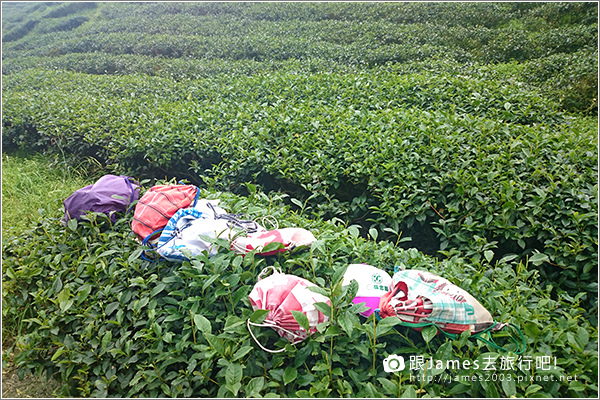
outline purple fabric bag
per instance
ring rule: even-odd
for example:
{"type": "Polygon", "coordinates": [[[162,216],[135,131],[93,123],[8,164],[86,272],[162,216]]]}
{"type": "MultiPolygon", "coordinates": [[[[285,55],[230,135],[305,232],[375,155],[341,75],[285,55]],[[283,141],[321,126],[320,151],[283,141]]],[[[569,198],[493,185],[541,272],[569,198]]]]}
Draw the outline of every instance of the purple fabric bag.
{"type": "MultiPolygon", "coordinates": [[[[109,174],[102,177],[95,183],[77,190],[63,202],[65,211],[64,220],[67,221],[72,218],[79,219],[88,211],[106,213],[108,216],[111,211],[118,212],[127,212],[130,204],[139,198],[139,185],[131,182],[132,178],[125,176],[118,176],[109,174]]],[[[114,212],[110,217],[113,223],[117,220],[114,212]]]]}

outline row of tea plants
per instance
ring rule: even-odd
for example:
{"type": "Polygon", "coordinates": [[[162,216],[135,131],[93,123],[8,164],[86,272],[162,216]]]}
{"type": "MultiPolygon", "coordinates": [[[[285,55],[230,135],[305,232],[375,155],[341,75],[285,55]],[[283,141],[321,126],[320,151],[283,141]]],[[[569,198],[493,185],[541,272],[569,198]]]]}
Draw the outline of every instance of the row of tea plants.
{"type": "Polygon", "coordinates": [[[597,292],[597,117],[576,117],[560,112],[557,104],[529,86],[507,86],[489,76],[463,75],[456,78],[425,72],[398,74],[392,66],[364,72],[300,75],[281,72],[244,76],[217,75],[209,78],[178,82],[166,77],[90,75],[60,71],[29,70],[8,75],[3,81],[3,143],[6,148],[57,148],[76,155],[96,157],[114,170],[140,177],[186,176],[196,183],[217,181],[225,188],[243,188],[244,181],[258,183],[266,189],[290,193],[321,218],[337,217],[361,225],[363,235],[371,226],[384,235],[399,236],[401,231],[414,238],[412,245],[429,253],[458,251],[468,255],[480,255],[485,251],[493,251],[498,259],[513,253],[520,261],[532,256],[545,278],[571,291],[597,292]]]}
{"type": "Polygon", "coordinates": [[[131,213],[112,224],[104,214],[91,214],[80,221],[71,220],[67,226],[60,224],[61,211],[43,217],[24,234],[3,242],[3,329],[14,328],[17,340],[15,361],[23,375],[27,370],[60,378],[63,384],[61,395],[104,397],[334,397],[597,397],[597,327],[590,323],[580,295],[572,296],[551,283],[543,283],[536,267],[507,257],[496,261],[486,254],[484,259],[464,259],[455,255],[441,262],[414,249],[401,249],[398,244],[380,240],[374,229],[365,239],[359,235],[359,227],[336,220],[325,221],[308,218],[284,202],[286,195],[268,195],[248,183],[248,197],[202,188],[202,198],[218,198],[227,210],[256,218],[271,214],[281,226],[300,226],[311,230],[318,239],[309,250],[265,258],[251,253],[243,257],[230,251],[227,243],[215,240],[220,249],[215,257],[199,256],[181,264],[144,261],[140,256],[142,249],[130,231],[131,213]],[[393,273],[394,265],[427,270],[444,276],[475,295],[498,321],[512,322],[523,330],[528,349],[518,357],[507,333],[496,333],[496,341],[509,351],[504,353],[463,335],[454,341],[425,328],[422,332],[395,326],[395,316],[378,322],[356,315],[364,307],[351,302],[356,285],[340,286],[347,264],[364,262],[393,273]],[[317,334],[294,346],[269,329],[255,330],[257,339],[271,348],[285,348],[283,353],[271,354],[260,349],[251,339],[245,320],[262,321],[266,313],[252,310],[247,296],[263,267],[273,266],[316,283],[334,306],[322,308],[332,319],[319,325],[317,334]],[[407,358],[407,369],[386,373],[383,362],[391,353],[407,358]],[[436,367],[408,369],[408,359],[435,360],[436,367]],[[473,367],[457,369],[455,362],[473,367]],[[493,372],[482,366],[495,365],[493,372]]]}
{"type": "Polygon", "coordinates": [[[431,62],[451,60],[466,65],[520,62],[531,71],[519,81],[541,83],[547,96],[561,101],[564,109],[597,115],[597,4],[591,2],[547,3],[333,3],[276,3],[254,4],[204,3],[86,3],[60,5],[44,4],[3,5],[3,74],[32,67],[57,68],[97,74],[126,74],[139,72],[191,78],[222,70],[223,65],[239,65],[245,71],[278,69],[292,64],[293,68],[311,72],[345,69],[359,69],[393,63],[427,62],[430,68],[438,68],[431,62]]]}

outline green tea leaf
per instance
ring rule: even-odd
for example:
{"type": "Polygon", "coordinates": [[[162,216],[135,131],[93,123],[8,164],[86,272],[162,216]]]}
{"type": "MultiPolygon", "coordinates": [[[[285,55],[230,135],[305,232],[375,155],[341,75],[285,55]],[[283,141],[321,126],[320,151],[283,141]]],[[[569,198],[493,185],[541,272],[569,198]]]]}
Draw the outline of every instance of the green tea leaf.
{"type": "Polygon", "coordinates": [[[107,351],[112,340],[112,332],[110,331],[108,331],[103,335],[102,340],[102,348],[106,351],[107,351]]]}
{"type": "Polygon", "coordinates": [[[421,332],[422,336],[426,343],[428,343],[436,336],[438,332],[438,328],[434,325],[430,325],[423,328],[422,328],[421,332]]]}
{"type": "Polygon", "coordinates": [[[355,239],[358,238],[359,234],[359,229],[354,225],[350,226],[349,226],[347,230],[350,235],[350,237],[355,239]]]}
{"type": "Polygon", "coordinates": [[[290,201],[297,206],[302,209],[304,205],[301,201],[295,198],[290,198],[290,201]]]}
{"type": "Polygon", "coordinates": [[[471,335],[470,331],[466,330],[466,331],[461,332],[460,336],[458,339],[458,347],[461,348],[466,344],[471,336],[471,335]]]}
{"type": "Polygon", "coordinates": [[[309,286],[306,288],[312,292],[319,294],[325,297],[329,297],[329,294],[327,290],[317,286],[309,286]]]}
{"type": "Polygon", "coordinates": [[[347,270],[348,266],[346,265],[347,266],[340,267],[335,270],[333,274],[331,279],[332,283],[332,287],[338,284],[341,284],[341,281],[343,281],[343,277],[345,273],[347,270]]]}
{"type": "Polygon", "coordinates": [[[67,287],[66,287],[58,294],[57,299],[61,311],[65,312],[69,309],[70,309],[74,302],[71,298],[71,293],[69,288],[67,287]]]}
{"type": "Polygon", "coordinates": [[[154,297],[161,292],[166,288],[166,284],[161,282],[160,282],[151,290],[150,295],[150,297],[154,297]]]}
{"type": "Polygon", "coordinates": [[[524,329],[526,334],[531,337],[537,337],[540,333],[540,331],[536,324],[532,323],[533,322],[529,322],[524,325],[524,329]]]}
{"type": "Polygon", "coordinates": [[[292,315],[294,318],[303,329],[307,332],[309,332],[310,324],[308,319],[306,315],[302,312],[295,310],[291,310],[292,315]]]}
{"type": "Polygon", "coordinates": [[[262,323],[270,312],[270,310],[260,309],[256,309],[250,317],[250,322],[255,323],[262,323]]]}
{"type": "Polygon", "coordinates": [[[298,375],[298,370],[294,367],[290,366],[285,369],[283,376],[283,381],[284,385],[287,385],[292,382],[296,379],[298,375]]]}
{"type": "Polygon", "coordinates": [[[59,294],[61,291],[63,287],[63,284],[61,278],[58,276],[57,276],[54,281],[52,287],[53,291],[55,294],[59,294]]]}
{"type": "Polygon", "coordinates": [[[208,333],[208,334],[212,333],[212,326],[209,320],[203,316],[199,314],[195,314],[193,318],[195,327],[203,333],[208,333]]]}
{"type": "Polygon", "coordinates": [[[234,396],[237,396],[238,392],[241,387],[241,381],[243,377],[242,365],[235,363],[230,363],[226,369],[225,375],[226,387],[232,392],[234,396]]]}
{"type": "Polygon", "coordinates": [[[398,317],[394,316],[392,316],[384,318],[377,322],[376,327],[376,332],[377,336],[380,336],[386,333],[398,325],[401,321],[398,317]]]}
{"type": "Polygon", "coordinates": [[[393,397],[397,397],[399,393],[400,388],[398,383],[393,382],[388,379],[379,377],[381,378],[377,378],[377,379],[383,388],[385,392],[393,397]]]}
{"type": "Polygon", "coordinates": [[[516,395],[516,378],[509,375],[507,375],[501,381],[501,385],[504,392],[507,397],[512,397],[516,395]],[[508,378],[510,377],[511,379],[508,378]]]}
{"type": "Polygon", "coordinates": [[[580,326],[579,328],[578,326],[578,334],[576,335],[576,339],[582,349],[584,349],[587,344],[589,343],[589,339],[590,339],[588,331],[584,328],[580,326]]]}
{"type": "Polygon", "coordinates": [[[210,333],[203,333],[203,335],[206,339],[211,347],[215,350],[222,356],[225,356],[225,345],[223,339],[210,333]]]}
{"type": "Polygon", "coordinates": [[[534,265],[538,266],[544,263],[545,262],[549,261],[549,257],[546,254],[542,253],[537,253],[535,254],[529,258],[529,261],[533,263],[534,265]]]}
{"type": "Polygon", "coordinates": [[[534,385],[531,385],[527,388],[525,393],[525,397],[528,397],[540,390],[542,389],[542,386],[541,386],[537,384],[532,384],[534,385]]]}
{"type": "Polygon", "coordinates": [[[236,361],[242,358],[255,349],[251,346],[243,346],[237,350],[233,355],[231,361],[236,361]]]}
{"type": "Polygon", "coordinates": [[[52,355],[51,361],[56,361],[60,356],[68,351],[66,348],[62,347],[60,348],[54,352],[53,357],[52,355]]]}
{"type": "Polygon", "coordinates": [[[488,263],[492,260],[494,256],[494,252],[491,250],[487,250],[484,252],[484,256],[488,263]]]}
{"type": "Polygon", "coordinates": [[[314,304],[315,308],[325,315],[325,316],[330,317],[332,316],[332,309],[330,305],[324,302],[315,302],[314,304]]]}
{"type": "Polygon", "coordinates": [[[359,325],[360,322],[357,316],[353,313],[349,311],[345,311],[343,315],[339,317],[338,322],[343,330],[349,335],[347,336],[352,336],[354,329],[354,325],[359,325]]]}
{"type": "Polygon", "coordinates": [[[374,241],[376,241],[378,237],[378,231],[374,228],[370,228],[369,230],[369,234],[374,241]]]}
{"type": "Polygon", "coordinates": [[[276,242],[272,242],[267,244],[264,247],[258,251],[261,253],[268,253],[276,251],[280,251],[286,248],[283,244],[284,243],[276,242]]]}
{"type": "Polygon", "coordinates": [[[306,371],[303,371],[297,379],[296,382],[297,386],[300,387],[305,386],[309,384],[315,380],[315,376],[310,373],[306,371]]]}
{"type": "Polygon", "coordinates": [[[581,392],[586,390],[586,387],[581,381],[577,380],[571,380],[573,381],[569,382],[569,389],[577,392],[581,392]]]}
{"type": "Polygon", "coordinates": [[[400,397],[401,398],[417,398],[417,393],[413,385],[407,385],[409,386],[405,386],[405,388],[400,397]]]}
{"type": "Polygon", "coordinates": [[[92,288],[92,286],[88,284],[82,286],[78,289],[77,302],[79,304],[80,304],[87,299],[87,298],[91,292],[92,288]]]}
{"type": "Polygon", "coordinates": [[[244,389],[244,390],[246,397],[257,397],[260,393],[264,386],[265,382],[264,378],[262,376],[260,377],[255,377],[250,380],[246,385],[244,389]]]}
{"type": "Polygon", "coordinates": [[[67,223],[68,228],[73,232],[77,230],[78,225],[78,221],[75,219],[69,219],[69,221],[67,223]]]}

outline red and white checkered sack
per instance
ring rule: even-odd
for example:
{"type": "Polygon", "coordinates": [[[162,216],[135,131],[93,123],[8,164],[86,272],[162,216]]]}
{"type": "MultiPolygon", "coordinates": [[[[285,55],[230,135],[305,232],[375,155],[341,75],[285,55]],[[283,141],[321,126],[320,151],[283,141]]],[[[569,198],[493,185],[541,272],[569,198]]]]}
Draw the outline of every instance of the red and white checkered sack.
{"type": "Polygon", "coordinates": [[[264,327],[269,327],[275,330],[280,336],[284,337],[294,344],[306,339],[308,335],[316,332],[316,328],[319,323],[326,322],[329,318],[315,307],[315,303],[322,302],[332,305],[327,297],[311,291],[307,288],[316,285],[305,279],[292,275],[284,274],[272,267],[267,267],[259,274],[258,281],[249,295],[250,301],[254,311],[261,309],[270,310],[263,323],[258,324],[248,321],[248,329],[258,345],[266,351],[273,352],[283,351],[284,349],[274,351],[265,348],[257,341],[249,325],[264,327]],[[309,332],[302,328],[292,314],[292,310],[300,311],[306,315],[309,323],[309,332]],[[263,278],[269,269],[273,270],[273,275],[263,278]]]}
{"type": "Polygon", "coordinates": [[[458,334],[467,330],[475,333],[487,330],[499,330],[508,324],[497,323],[488,310],[483,307],[471,294],[444,278],[424,270],[410,269],[402,269],[397,267],[393,279],[393,285],[388,292],[381,297],[378,314],[382,318],[390,316],[396,316],[401,319],[404,324],[434,323],[441,330],[447,333],[458,334]]]}

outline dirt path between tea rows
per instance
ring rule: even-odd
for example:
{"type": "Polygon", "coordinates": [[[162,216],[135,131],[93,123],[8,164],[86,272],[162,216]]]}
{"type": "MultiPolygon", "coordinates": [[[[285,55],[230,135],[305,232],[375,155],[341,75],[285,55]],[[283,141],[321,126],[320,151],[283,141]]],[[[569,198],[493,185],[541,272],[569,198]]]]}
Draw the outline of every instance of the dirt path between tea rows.
{"type": "Polygon", "coordinates": [[[2,392],[1,394],[3,399],[10,398],[55,398],[59,396],[54,392],[60,389],[60,383],[54,380],[48,380],[44,377],[40,377],[36,376],[31,373],[27,373],[21,381],[18,375],[18,368],[13,364],[14,354],[6,355],[4,349],[9,347],[3,342],[2,363],[2,377],[1,382],[2,392]]]}

